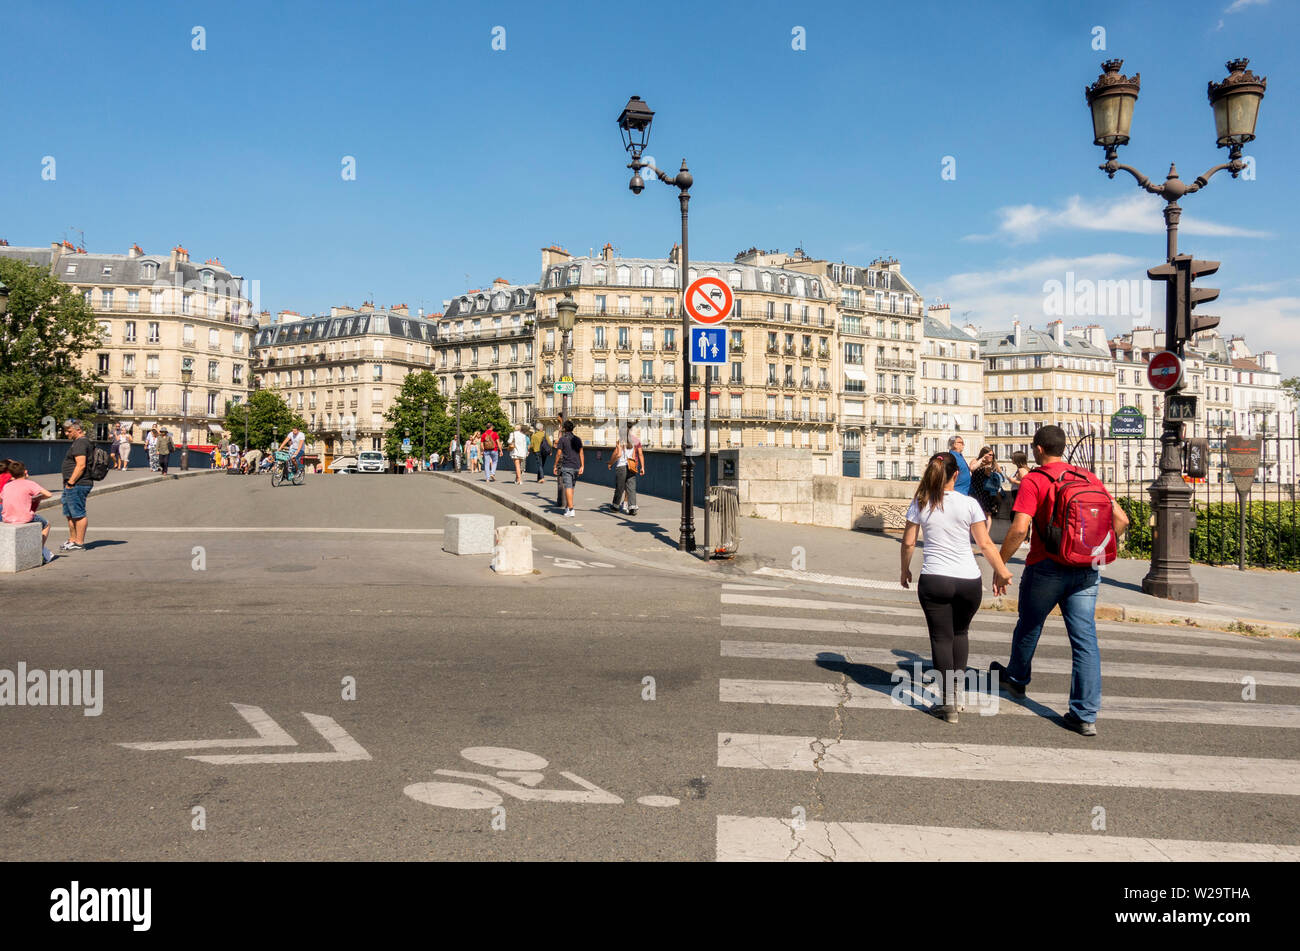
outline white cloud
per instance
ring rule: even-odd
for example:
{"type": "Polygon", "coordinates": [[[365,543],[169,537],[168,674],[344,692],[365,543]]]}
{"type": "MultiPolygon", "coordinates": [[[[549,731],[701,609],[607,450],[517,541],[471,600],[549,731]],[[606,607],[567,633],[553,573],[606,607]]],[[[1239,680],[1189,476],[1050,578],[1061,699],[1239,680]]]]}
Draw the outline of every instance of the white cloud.
{"type": "Polygon", "coordinates": [[[1267,350],[1277,354],[1282,378],[1300,375],[1300,296],[1279,296],[1274,297],[1248,298],[1244,302],[1215,305],[1222,318],[1218,331],[1225,336],[1243,335],[1252,352],[1257,354],[1267,350]]]}
{"type": "MultiPolygon", "coordinates": [[[[1223,12],[1225,16],[1240,12],[1249,7],[1266,5],[1270,0],[1234,0],[1223,12]]],[[[1225,20],[1220,18],[1215,27],[1215,31],[1220,31],[1224,28],[1225,20]]]]}
{"type": "MultiPolygon", "coordinates": [[[[1034,242],[1047,232],[1070,231],[1112,231],[1140,234],[1163,234],[1165,229],[1162,213],[1163,201],[1157,196],[1140,192],[1109,201],[1089,203],[1077,195],[1069,197],[1061,208],[1053,209],[1031,204],[1001,207],[997,212],[1000,222],[998,229],[992,234],[967,236],[966,240],[987,240],[999,238],[1015,243],[1034,242]]],[[[1189,216],[1184,212],[1179,225],[1180,232],[1189,235],[1224,237],[1269,238],[1271,233],[1215,223],[1189,216]]]]}

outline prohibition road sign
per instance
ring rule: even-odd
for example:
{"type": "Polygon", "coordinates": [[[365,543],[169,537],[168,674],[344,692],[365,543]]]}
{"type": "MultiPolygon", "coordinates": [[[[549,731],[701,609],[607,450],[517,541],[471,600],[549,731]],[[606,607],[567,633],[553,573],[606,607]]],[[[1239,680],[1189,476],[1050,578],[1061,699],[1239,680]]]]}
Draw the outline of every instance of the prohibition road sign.
{"type": "Polygon", "coordinates": [[[1183,361],[1174,353],[1170,351],[1161,351],[1152,356],[1148,365],[1147,374],[1148,381],[1152,387],[1158,391],[1169,391],[1179,386],[1182,381],[1184,370],[1183,361]]]}
{"type": "Polygon", "coordinates": [[[728,284],[719,278],[708,276],[697,279],[688,286],[684,305],[691,318],[698,323],[715,324],[725,320],[732,310],[734,299],[732,290],[728,284]]]}

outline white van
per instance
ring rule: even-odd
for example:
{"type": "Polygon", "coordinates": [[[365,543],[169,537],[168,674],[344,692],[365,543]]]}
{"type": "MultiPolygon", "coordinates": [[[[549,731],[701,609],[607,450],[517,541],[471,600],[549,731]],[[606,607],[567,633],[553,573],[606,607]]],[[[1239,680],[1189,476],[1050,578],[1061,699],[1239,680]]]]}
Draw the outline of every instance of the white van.
{"type": "Polygon", "coordinates": [[[387,469],[387,461],[383,453],[378,451],[363,451],[359,453],[356,471],[360,473],[384,473],[387,469]]]}

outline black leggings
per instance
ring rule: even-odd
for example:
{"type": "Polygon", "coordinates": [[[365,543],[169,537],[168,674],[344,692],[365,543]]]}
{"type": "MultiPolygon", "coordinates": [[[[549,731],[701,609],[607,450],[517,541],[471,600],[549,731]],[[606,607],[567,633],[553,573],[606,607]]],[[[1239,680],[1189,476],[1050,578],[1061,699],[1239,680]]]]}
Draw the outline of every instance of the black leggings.
{"type": "Polygon", "coordinates": [[[921,573],[917,587],[919,600],[927,622],[934,668],[939,672],[964,671],[967,665],[969,652],[968,628],[981,603],[983,591],[981,578],[964,579],[921,573]]]}

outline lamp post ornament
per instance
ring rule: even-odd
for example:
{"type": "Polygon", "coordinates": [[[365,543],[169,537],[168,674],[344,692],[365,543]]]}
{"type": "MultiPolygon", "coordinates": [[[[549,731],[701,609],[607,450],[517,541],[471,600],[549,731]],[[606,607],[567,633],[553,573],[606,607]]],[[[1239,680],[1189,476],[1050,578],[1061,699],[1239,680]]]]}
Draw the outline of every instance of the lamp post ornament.
{"type": "MultiPolygon", "coordinates": [[[[1217,146],[1229,148],[1229,160],[1204,172],[1190,184],[1181,180],[1173,163],[1164,182],[1156,185],[1139,171],[1118,161],[1118,148],[1130,141],[1131,124],[1140,86],[1140,75],[1122,76],[1123,59],[1105,60],[1102,75],[1084,91],[1092,116],[1095,144],[1105,149],[1105,161],[1099,168],[1112,179],[1119,170],[1131,174],[1139,187],[1165,200],[1166,262],[1148,270],[1148,278],[1166,282],[1165,349],[1177,358],[1184,356],[1186,344],[1200,331],[1213,329],[1220,322],[1217,316],[1193,315],[1195,306],[1217,299],[1217,289],[1193,287],[1195,278],[1215,273],[1220,262],[1200,261],[1178,251],[1179,200],[1204,188],[1216,173],[1226,170],[1236,179],[1250,166],[1242,156],[1242,146],[1255,138],[1255,126],[1267,81],[1249,71],[1247,58],[1227,62],[1228,77],[1208,84],[1208,97],[1214,113],[1217,146]]],[[[1190,572],[1191,488],[1181,477],[1183,462],[1183,423],[1172,414],[1185,413],[1194,396],[1181,396],[1182,379],[1168,391],[1161,439],[1160,474],[1150,488],[1155,518],[1151,567],[1142,584],[1143,592],[1167,599],[1197,602],[1200,588],[1190,572]]]]}

